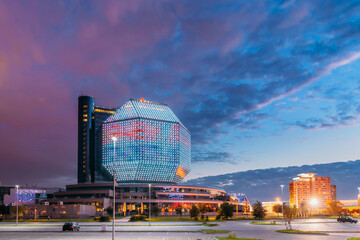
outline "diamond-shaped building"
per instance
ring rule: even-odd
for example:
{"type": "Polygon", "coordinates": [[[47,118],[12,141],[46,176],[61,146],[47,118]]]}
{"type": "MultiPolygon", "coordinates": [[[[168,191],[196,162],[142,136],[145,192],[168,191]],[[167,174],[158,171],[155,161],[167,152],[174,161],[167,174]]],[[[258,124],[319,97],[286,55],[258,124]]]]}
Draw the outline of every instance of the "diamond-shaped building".
{"type": "Polygon", "coordinates": [[[191,158],[191,136],[189,132],[186,128],[166,104],[152,102],[144,100],[131,99],[122,106],[102,124],[102,165],[112,177],[114,169],[113,166],[115,157],[115,177],[117,182],[128,183],[173,183],[177,184],[190,172],[191,158]]]}

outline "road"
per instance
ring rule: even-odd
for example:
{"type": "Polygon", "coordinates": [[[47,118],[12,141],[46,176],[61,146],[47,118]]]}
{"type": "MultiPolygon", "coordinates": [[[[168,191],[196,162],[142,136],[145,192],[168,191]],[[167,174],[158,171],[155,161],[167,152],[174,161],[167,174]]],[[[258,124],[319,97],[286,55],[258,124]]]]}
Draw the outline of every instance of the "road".
{"type": "MultiPolygon", "coordinates": [[[[292,223],[292,228],[305,231],[324,231],[329,232],[329,235],[303,235],[279,233],[275,230],[284,229],[284,225],[256,225],[250,224],[250,221],[235,221],[219,222],[220,226],[213,227],[201,226],[192,222],[157,222],[150,226],[146,223],[131,223],[122,221],[116,222],[116,239],[208,239],[214,239],[214,236],[226,236],[229,234],[204,234],[198,231],[201,229],[215,229],[228,230],[236,233],[237,237],[247,237],[249,238],[285,240],[291,239],[298,240],[302,239],[309,240],[345,240],[351,237],[360,237],[360,224],[354,224],[346,223],[342,224],[338,223],[333,219],[312,219],[308,220],[297,220],[292,223]]],[[[72,239],[111,239],[111,223],[106,223],[106,228],[107,232],[101,232],[102,223],[80,223],[81,228],[81,232],[62,232],[62,223],[44,222],[40,223],[21,223],[18,227],[12,223],[0,223],[0,239],[38,239],[42,240],[53,239],[65,240],[72,239]]]]}

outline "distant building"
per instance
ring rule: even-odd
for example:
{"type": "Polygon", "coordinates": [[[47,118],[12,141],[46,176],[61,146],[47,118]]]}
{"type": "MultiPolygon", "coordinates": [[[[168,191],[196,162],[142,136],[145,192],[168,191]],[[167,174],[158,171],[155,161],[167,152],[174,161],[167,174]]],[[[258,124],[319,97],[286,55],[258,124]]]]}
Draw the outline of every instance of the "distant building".
{"type": "Polygon", "coordinates": [[[12,187],[8,193],[4,195],[3,205],[14,205],[18,202],[19,205],[33,205],[38,204],[40,203],[42,199],[48,199],[52,193],[59,190],[59,188],[48,188],[26,187],[19,187],[18,191],[15,187],[12,187]]]}
{"type": "Polygon", "coordinates": [[[336,186],[331,184],[331,177],[324,177],[316,176],[315,177],[316,173],[303,173],[298,175],[298,177],[294,178],[292,182],[289,183],[289,191],[290,205],[294,205],[298,207],[303,206],[308,206],[314,208],[326,208],[326,202],[336,200],[336,186]]]}

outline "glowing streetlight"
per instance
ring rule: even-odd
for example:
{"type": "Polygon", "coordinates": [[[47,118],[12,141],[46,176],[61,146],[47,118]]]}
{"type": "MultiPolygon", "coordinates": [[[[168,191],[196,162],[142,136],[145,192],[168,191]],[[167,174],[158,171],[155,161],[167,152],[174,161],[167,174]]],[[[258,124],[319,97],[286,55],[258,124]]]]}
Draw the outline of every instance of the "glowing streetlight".
{"type": "MultiPolygon", "coordinates": [[[[310,200],[311,209],[314,210],[312,209],[316,209],[316,207],[317,207],[319,203],[318,199],[314,198],[310,200]]],[[[311,213],[310,214],[311,216],[311,213]]]]}
{"type": "Polygon", "coordinates": [[[16,187],[16,197],[17,195],[16,200],[17,198],[16,203],[16,225],[18,225],[18,211],[19,197],[18,191],[19,185],[14,186],[16,187]]]}
{"type": "Polygon", "coordinates": [[[315,198],[313,199],[311,199],[310,203],[312,207],[316,207],[318,204],[319,203],[317,199],[315,198]]]}
{"type": "Polygon", "coordinates": [[[115,136],[111,138],[114,142],[113,163],[113,221],[112,236],[112,240],[116,239],[115,238],[115,194],[115,164],[116,148],[116,144],[117,138],[115,136]]]}

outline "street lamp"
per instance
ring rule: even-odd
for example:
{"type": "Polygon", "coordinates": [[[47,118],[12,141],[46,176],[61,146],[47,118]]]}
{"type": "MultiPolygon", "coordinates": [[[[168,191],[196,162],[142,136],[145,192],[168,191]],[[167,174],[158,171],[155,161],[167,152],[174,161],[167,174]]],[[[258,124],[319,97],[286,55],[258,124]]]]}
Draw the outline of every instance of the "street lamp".
{"type": "Polygon", "coordinates": [[[151,184],[147,185],[149,186],[149,227],[151,224],[151,184]]]}
{"type": "Polygon", "coordinates": [[[314,198],[310,200],[311,209],[313,210],[315,208],[316,209],[317,204],[318,206],[319,201],[315,198],[314,198]]]}
{"type": "Polygon", "coordinates": [[[19,197],[18,191],[19,185],[14,186],[16,187],[16,197],[17,195],[16,200],[16,225],[18,225],[18,211],[19,197]]]}
{"type": "Polygon", "coordinates": [[[282,222],[284,222],[284,212],[283,214],[284,206],[283,208],[284,204],[284,200],[283,191],[284,185],[282,185],[284,184],[280,185],[282,193],[282,202],[281,200],[282,208],[282,222]]]}
{"type": "Polygon", "coordinates": [[[115,194],[116,196],[115,191],[115,163],[116,147],[116,143],[117,139],[115,136],[111,138],[114,142],[114,147],[113,156],[114,154],[113,161],[113,221],[112,236],[112,240],[116,239],[115,238],[115,194]]]}

